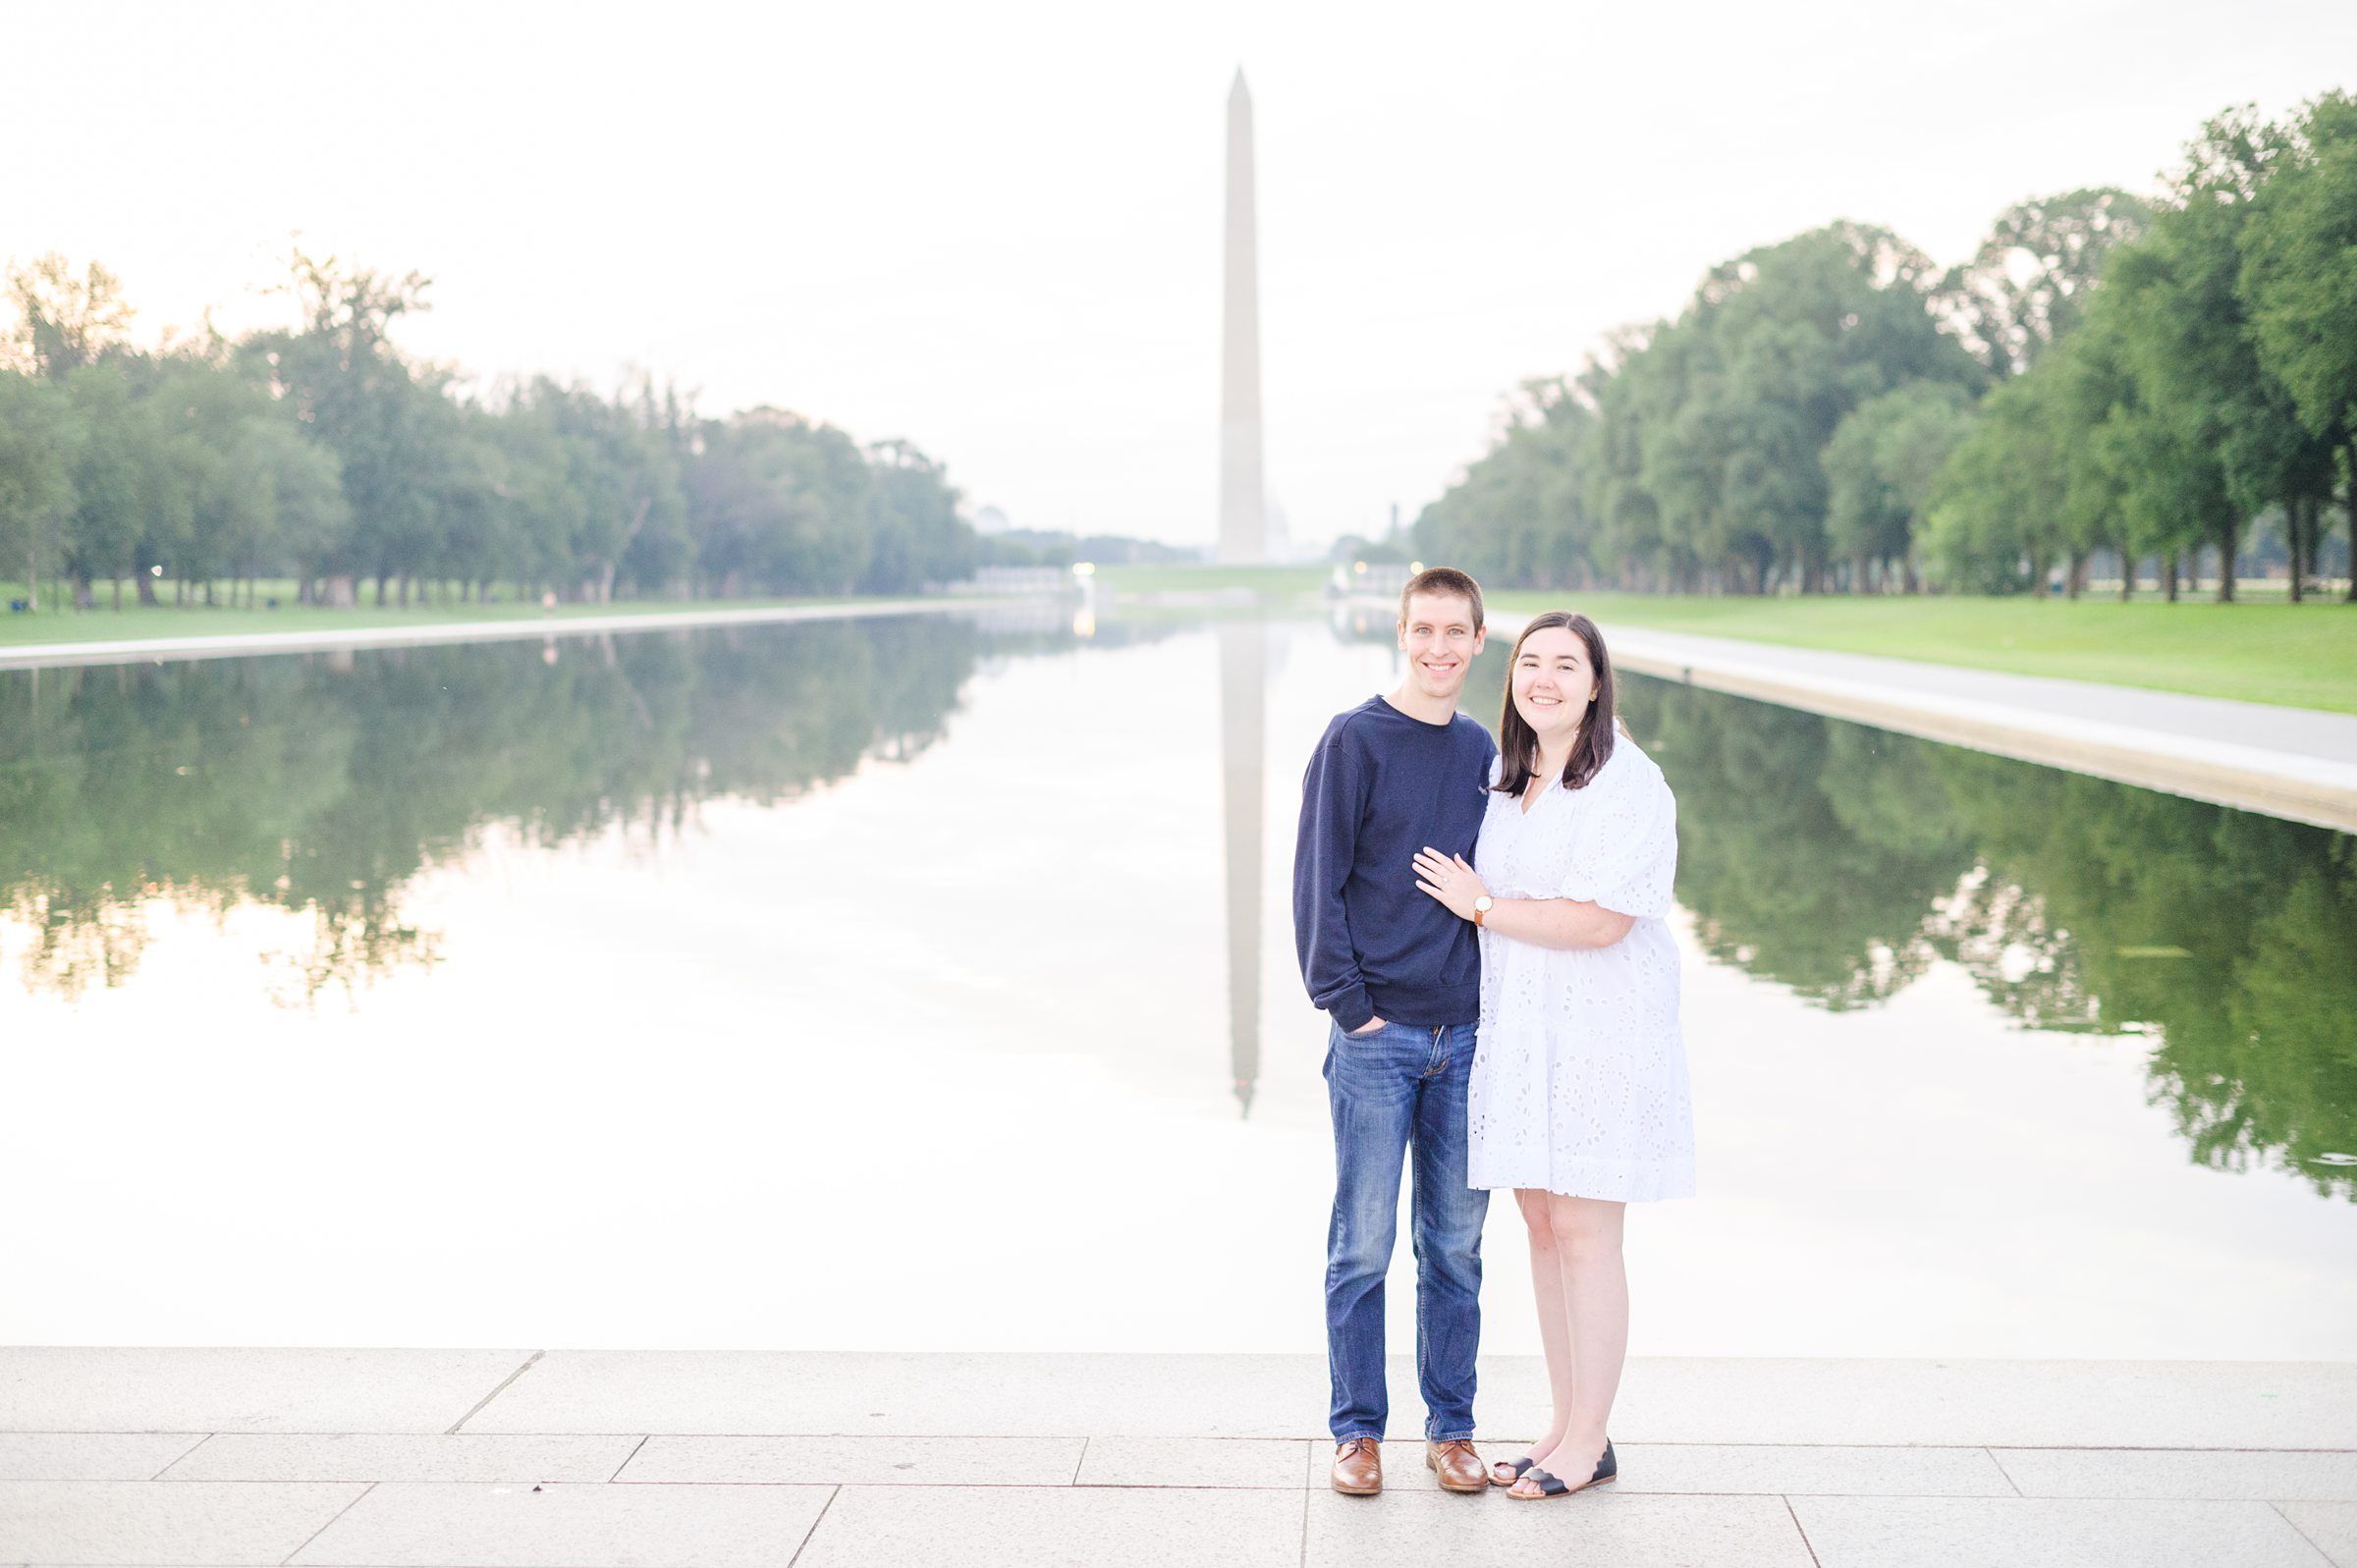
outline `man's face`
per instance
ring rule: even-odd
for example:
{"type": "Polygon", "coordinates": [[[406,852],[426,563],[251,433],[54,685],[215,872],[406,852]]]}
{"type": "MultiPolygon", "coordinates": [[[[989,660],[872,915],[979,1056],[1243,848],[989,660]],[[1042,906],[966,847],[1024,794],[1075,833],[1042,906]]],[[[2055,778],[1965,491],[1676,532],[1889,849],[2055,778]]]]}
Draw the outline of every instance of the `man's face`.
{"type": "Polygon", "coordinates": [[[1472,662],[1483,646],[1485,631],[1474,624],[1471,602],[1460,595],[1417,592],[1409,597],[1406,616],[1399,624],[1398,645],[1407,656],[1411,680],[1426,697],[1454,701],[1465,681],[1472,662]]]}

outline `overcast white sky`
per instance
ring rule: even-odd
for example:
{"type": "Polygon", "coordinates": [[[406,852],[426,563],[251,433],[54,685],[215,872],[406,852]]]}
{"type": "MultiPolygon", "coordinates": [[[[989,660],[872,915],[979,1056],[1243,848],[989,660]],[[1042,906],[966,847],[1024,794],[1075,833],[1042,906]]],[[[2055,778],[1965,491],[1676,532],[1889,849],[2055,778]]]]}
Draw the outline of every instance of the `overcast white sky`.
{"type": "Polygon", "coordinates": [[[235,330],[284,311],[255,291],[281,276],[289,242],[435,280],[406,345],[482,377],[542,371],[607,385],[635,365],[694,387],[709,413],[766,402],[840,424],[864,440],[901,435],[942,458],[968,496],[1022,522],[1207,543],[1216,532],[1222,141],[1226,86],[1242,63],[1257,108],[1269,489],[1302,538],[1382,529],[1393,502],[1409,517],[1483,448],[1501,397],[1524,377],[1572,369],[1611,326],[1674,311],[1711,263],[1840,216],[1889,225],[1945,262],[1967,255],[1998,211],[2019,197],[2106,182],[2143,189],[2206,115],[2242,100],[2275,112],[2352,79],[2357,9],[2343,0],[2068,0],[1986,9],[1878,3],[1421,6],[653,5],[0,4],[0,257],[100,258],[125,279],[144,338],[212,307],[235,330]]]}

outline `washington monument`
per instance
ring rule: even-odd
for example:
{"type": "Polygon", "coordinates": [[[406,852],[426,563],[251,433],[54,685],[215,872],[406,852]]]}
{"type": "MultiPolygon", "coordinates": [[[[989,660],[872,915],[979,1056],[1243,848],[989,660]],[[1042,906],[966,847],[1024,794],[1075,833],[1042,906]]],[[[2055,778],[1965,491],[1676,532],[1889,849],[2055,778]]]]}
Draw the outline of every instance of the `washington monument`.
{"type": "Polygon", "coordinates": [[[1263,485],[1252,112],[1250,96],[1239,66],[1229,95],[1227,121],[1221,508],[1218,560],[1224,563],[1256,564],[1266,560],[1266,514],[1263,485]]]}
{"type": "MultiPolygon", "coordinates": [[[[1257,621],[1225,622],[1219,629],[1231,1052],[1234,1088],[1241,1113],[1248,1115],[1259,1071],[1262,814],[1268,630],[1257,621]]],[[[1258,564],[1266,559],[1258,340],[1252,118],[1250,96],[1239,67],[1229,95],[1227,122],[1221,510],[1218,561],[1258,564]]]]}

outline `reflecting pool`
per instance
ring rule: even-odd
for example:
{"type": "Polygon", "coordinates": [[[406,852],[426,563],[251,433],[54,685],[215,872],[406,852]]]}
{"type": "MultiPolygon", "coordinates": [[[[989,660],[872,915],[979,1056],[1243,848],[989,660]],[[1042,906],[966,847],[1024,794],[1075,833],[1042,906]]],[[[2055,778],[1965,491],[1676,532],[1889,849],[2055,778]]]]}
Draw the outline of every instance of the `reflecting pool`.
{"type": "MultiPolygon", "coordinates": [[[[1287,889],[1301,764],[1329,716],[1398,679],[1386,623],[1213,604],[921,615],[688,632],[0,674],[1,1341],[19,1343],[555,1345],[1310,1351],[1323,1344],[1319,1287],[1331,1168],[1317,1018],[1293,969],[1287,889]]],[[[1679,912],[1703,1195],[1631,1216],[1637,1354],[2348,1357],[2357,1337],[2357,839],[1669,683],[1626,676],[1622,712],[1680,797],[1679,912]]],[[[1494,1205],[1485,1347],[1535,1353],[1518,1218],[1494,1205]]],[[[1479,663],[1467,708],[1495,720],[1504,648],[1479,663]]],[[[1404,1240],[1392,1295],[1395,1343],[1413,1344],[1404,1240]]]]}

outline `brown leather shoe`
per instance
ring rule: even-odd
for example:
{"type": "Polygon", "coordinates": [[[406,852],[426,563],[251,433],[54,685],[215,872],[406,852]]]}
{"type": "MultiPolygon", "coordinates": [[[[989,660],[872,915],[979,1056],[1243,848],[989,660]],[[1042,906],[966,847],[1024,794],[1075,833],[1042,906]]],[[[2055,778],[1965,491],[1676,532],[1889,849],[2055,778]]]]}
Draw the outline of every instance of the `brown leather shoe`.
{"type": "Polygon", "coordinates": [[[1372,1437],[1357,1437],[1338,1444],[1332,1469],[1332,1485],[1336,1491],[1350,1495],[1374,1495],[1382,1489],[1380,1442],[1372,1437]]]}
{"type": "Polygon", "coordinates": [[[1490,1486],[1489,1478],[1470,1439],[1428,1442],[1426,1448],[1427,1466],[1436,1473],[1443,1488],[1455,1492],[1485,1492],[1490,1486]]]}

